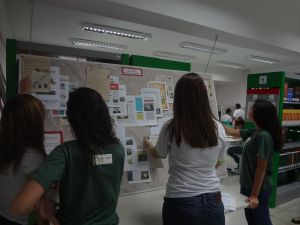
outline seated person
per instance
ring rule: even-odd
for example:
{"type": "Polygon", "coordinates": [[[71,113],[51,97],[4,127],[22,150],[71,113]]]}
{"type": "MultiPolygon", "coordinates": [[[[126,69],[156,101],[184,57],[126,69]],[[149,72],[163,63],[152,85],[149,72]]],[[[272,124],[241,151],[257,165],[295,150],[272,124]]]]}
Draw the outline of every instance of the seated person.
{"type": "Polygon", "coordinates": [[[226,112],[221,118],[221,122],[228,125],[232,123],[232,118],[231,114],[232,112],[230,108],[228,108],[227,107],[226,112]]]}
{"type": "MultiPolygon", "coordinates": [[[[242,146],[232,146],[227,150],[227,154],[231,156],[237,164],[237,169],[239,169],[239,163],[240,157],[238,156],[242,155],[242,150],[243,150],[242,146]]],[[[243,129],[244,127],[244,119],[243,121],[242,117],[238,117],[237,121],[235,123],[235,129],[243,129]]]]}

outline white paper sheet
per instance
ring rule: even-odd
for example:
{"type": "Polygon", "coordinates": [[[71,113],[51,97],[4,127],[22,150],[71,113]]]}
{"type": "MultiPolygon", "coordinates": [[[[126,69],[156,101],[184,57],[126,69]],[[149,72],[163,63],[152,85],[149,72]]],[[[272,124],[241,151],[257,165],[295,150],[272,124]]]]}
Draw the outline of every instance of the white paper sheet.
{"type": "Polygon", "coordinates": [[[150,182],[150,177],[149,158],[147,152],[143,150],[137,149],[136,140],[132,137],[126,137],[125,140],[125,158],[124,171],[127,171],[127,179],[129,184],[136,183],[150,182]]]}
{"type": "Polygon", "coordinates": [[[159,117],[163,117],[163,112],[161,99],[160,90],[156,88],[142,88],[141,91],[141,95],[144,96],[146,94],[150,94],[154,95],[155,99],[155,110],[156,110],[155,112],[158,118],[159,117]]]}
{"type": "Polygon", "coordinates": [[[109,71],[107,70],[102,69],[93,67],[87,67],[87,82],[86,86],[90,88],[95,90],[100,93],[102,97],[105,101],[109,101],[109,92],[110,84],[109,71]]]}
{"type": "Polygon", "coordinates": [[[148,82],[148,87],[151,88],[155,88],[160,90],[161,99],[162,107],[163,110],[169,110],[168,100],[167,93],[167,86],[165,82],[151,81],[152,82],[148,82]]]}
{"type": "Polygon", "coordinates": [[[174,102],[174,87],[173,76],[171,75],[159,75],[155,77],[155,81],[165,82],[167,86],[167,90],[168,102],[169,104],[174,102]]]}
{"type": "Polygon", "coordinates": [[[125,127],[133,127],[137,126],[135,104],[135,96],[126,96],[126,103],[127,111],[127,115],[121,116],[116,116],[116,123],[125,127]]]}
{"type": "Polygon", "coordinates": [[[235,211],[236,209],[235,199],[232,195],[231,197],[231,194],[225,193],[222,192],[222,200],[224,207],[225,210],[235,211]]]}
{"type": "Polygon", "coordinates": [[[43,102],[44,106],[45,106],[46,110],[56,110],[60,109],[60,79],[60,67],[55,66],[51,66],[50,69],[51,83],[50,88],[50,92],[46,93],[31,93],[32,95],[36,97],[43,102]]]}

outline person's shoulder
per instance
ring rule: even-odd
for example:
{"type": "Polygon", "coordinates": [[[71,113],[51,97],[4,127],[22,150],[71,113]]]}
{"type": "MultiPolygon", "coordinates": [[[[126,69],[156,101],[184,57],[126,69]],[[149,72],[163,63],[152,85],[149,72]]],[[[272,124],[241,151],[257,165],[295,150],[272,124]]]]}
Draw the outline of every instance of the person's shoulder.
{"type": "Polygon", "coordinates": [[[125,151],[123,145],[120,143],[116,143],[114,144],[107,145],[103,147],[102,147],[105,152],[111,152],[115,154],[125,155],[125,151]]]}
{"type": "Polygon", "coordinates": [[[264,130],[260,130],[257,135],[258,135],[259,138],[269,139],[272,140],[272,136],[271,135],[268,131],[264,130]]]}
{"type": "Polygon", "coordinates": [[[79,146],[79,142],[77,140],[73,140],[71,141],[67,141],[63,143],[62,144],[57,146],[56,149],[65,150],[77,148],[81,148],[79,146]]]}

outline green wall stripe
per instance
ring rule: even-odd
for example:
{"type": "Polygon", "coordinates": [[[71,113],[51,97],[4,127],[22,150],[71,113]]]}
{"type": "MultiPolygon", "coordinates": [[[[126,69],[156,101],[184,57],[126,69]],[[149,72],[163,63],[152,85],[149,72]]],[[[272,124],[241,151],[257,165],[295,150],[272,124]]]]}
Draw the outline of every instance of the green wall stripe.
{"type": "Polygon", "coordinates": [[[123,66],[124,65],[129,65],[129,54],[123,54],[121,56],[123,66]]]}
{"type": "Polygon", "coordinates": [[[175,61],[160,59],[152,57],[140,56],[135,55],[131,55],[130,58],[130,65],[134,66],[145,67],[155,68],[164,69],[176,70],[185,71],[191,71],[191,64],[189,63],[175,61]]]}

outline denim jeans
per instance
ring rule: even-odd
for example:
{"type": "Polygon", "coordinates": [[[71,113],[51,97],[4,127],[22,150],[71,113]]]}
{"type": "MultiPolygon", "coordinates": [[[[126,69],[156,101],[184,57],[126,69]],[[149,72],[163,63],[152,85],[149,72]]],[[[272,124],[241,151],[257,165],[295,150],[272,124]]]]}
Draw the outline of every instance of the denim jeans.
{"type": "Polygon", "coordinates": [[[224,207],[222,201],[220,191],[215,193],[207,193],[192,197],[174,198],[164,198],[163,211],[163,225],[225,225],[224,207]]]}
{"type": "MultiPolygon", "coordinates": [[[[257,208],[253,209],[249,208],[245,208],[245,216],[248,223],[248,225],[272,225],[271,218],[270,220],[269,206],[268,204],[270,195],[271,195],[272,190],[272,186],[269,186],[264,190],[259,193],[258,198],[259,202],[259,206],[257,208]]],[[[249,197],[251,193],[251,189],[246,189],[248,188],[241,187],[241,194],[243,194],[249,197]]]]}

